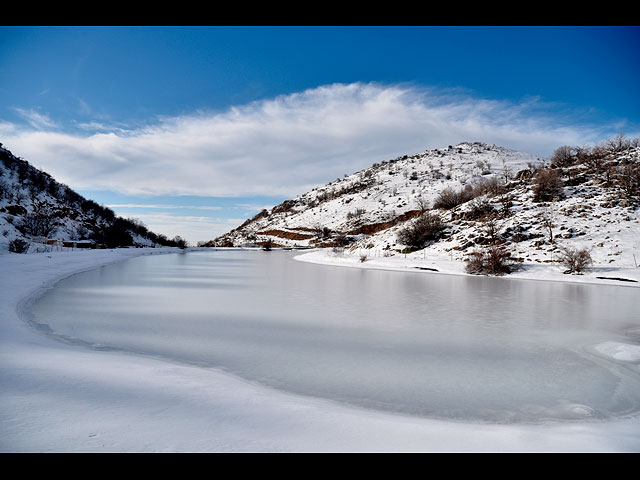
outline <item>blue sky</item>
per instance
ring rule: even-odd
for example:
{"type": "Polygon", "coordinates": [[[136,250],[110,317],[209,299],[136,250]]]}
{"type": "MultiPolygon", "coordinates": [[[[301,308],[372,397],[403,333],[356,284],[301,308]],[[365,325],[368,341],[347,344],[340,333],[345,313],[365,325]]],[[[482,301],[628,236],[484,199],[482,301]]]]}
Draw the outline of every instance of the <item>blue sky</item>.
{"type": "Polygon", "coordinates": [[[86,196],[111,207],[120,215],[139,218],[153,229],[171,236],[179,233],[195,243],[224,233],[261,209],[379,161],[463,141],[483,141],[543,156],[549,155],[557,146],[595,143],[621,132],[636,137],[640,131],[640,68],[638,64],[640,29],[633,27],[423,27],[216,27],[167,28],[115,27],[73,28],[51,27],[0,27],[0,143],[86,196]]]}

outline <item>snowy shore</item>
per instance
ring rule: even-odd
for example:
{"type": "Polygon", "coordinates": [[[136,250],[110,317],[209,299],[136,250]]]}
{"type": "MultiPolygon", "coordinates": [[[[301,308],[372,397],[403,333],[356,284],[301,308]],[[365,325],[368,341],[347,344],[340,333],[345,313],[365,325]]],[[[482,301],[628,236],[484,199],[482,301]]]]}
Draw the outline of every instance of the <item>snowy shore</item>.
{"type": "MultiPolygon", "coordinates": [[[[357,268],[388,270],[406,272],[419,272],[460,275],[468,275],[465,271],[465,262],[458,260],[451,260],[443,255],[433,255],[423,258],[420,253],[406,255],[398,254],[388,257],[371,255],[367,249],[359,249],[353,252],[345,251],[337,253],[330,248],[314,250],[295,257],[295,260],[312,263],[357,268]],[[363,254],[367,259],[361,261],[363,254]]],[[[602,264],[595,264],[589,271],[579,275],[563,274],[562,269],[557,263],[532,263],[523,264],[523,269],[503,277],[511,279],[554,281],[610,285],[640,288],[640,269],[632,266],[618,267],[602,264]]]]}
{"type": "MultiPolygon", "coordinates": [[[[640,451],[640,418],[536,425],[496,425],[434,420],[353,408],[329,401],[293,395],[249,382],[214,369],[178,364],[166,360],[112,351],[100,351],[62,343],[35,330],[20,318],[19,312],[29,307],[29,301],[58,280],[74,273],[141,255],[175,253],[176,249],[124,249],[63,252],[23,255],[7,254],[0,257],[0,452],[178,452],[419,451],[640,451]]],[[[373,260],[361,264],[355,259],[354,266],[416,270],[413,265],[376,265],[373,260]]],[[[320,258],[321,252],[310,252],[297,259],[328,264],[328,258],[320,258]]],[[[461,273],[461,265],[447,271],[442,260],[434,266],[426,261],[422,267],[437,268],[442,272],[461,273]]],[[[634,271],[602,275],[640,279],[634,271]]],[[[601,353],[618,354],[617,345],[611,345],[601,353]]]]}

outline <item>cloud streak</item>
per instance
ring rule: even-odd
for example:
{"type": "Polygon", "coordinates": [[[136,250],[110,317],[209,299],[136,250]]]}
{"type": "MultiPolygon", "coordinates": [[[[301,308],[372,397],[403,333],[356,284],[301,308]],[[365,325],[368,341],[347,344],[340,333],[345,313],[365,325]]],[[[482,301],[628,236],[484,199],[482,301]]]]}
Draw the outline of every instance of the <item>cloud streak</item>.
{"type": "Polygon", "coordinates": [[[466,95],[407,85],[356,84],[328,85],[293,94],[231,108],[223,112],[201,111],[188,115],[156,119],[144,127],[104,129],[71,133],[54,129],[55,123],[45,115],[23,110],[23,116],[29,120],[31,129],[3,124],[3,143],[16,153],[76,189],[96,190],[105,189],[130,194],[167,195],[242,196],[268,195],[293,196],[381,160],[466,141],[483,141],[543,156],[548,155],[561,144],[577,145],[599,141],[615,132],[575,122],[534,97],[518,104],[476,98],[466,95]]]}
{"type": "Polygon", "coordinates": [[[196,206],[182,205],[160,204],[111,204],[106,206],[113,209],[118,208],[125,208],[148,209],[182,209],[205,210],[211,210],[215,211],[222,210],[223,207],[217,206],[196,206]]]}
{"type": "Polygon", "coordinates": [[[43,114],[33,109],[14,108],[14,111],[28,122],[31,127],[39,130],[44,129],[54,129],[59,127],[47,114],[43,114]]]}

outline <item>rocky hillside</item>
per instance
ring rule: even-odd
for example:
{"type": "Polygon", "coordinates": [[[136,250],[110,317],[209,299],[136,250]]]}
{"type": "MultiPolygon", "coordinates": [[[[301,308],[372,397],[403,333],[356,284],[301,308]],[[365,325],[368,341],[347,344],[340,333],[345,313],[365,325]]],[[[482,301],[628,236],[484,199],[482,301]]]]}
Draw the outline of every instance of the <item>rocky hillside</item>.
{"type": "Polygon", "coordinates": [[[630,140],[621,135],[593,148],[563,146],[558,148],[549,160],[478,142],[461,144],[392,159],[332,182],[260,213],[230,232],[210,242],[210,246],[270,245],[274,247],[335,247],[368,252],[372,256],[388,256],[402,254],[439,255],[462,260],[470,253],[491,245],[509,249],[513,257],[529,262],[551,262],[563,246],[589,249],[597,263],[625,262],[633,267],[635,259],[640,263],[640,230],[638,221],[640,200],[640,149],[638,139],[630,140]],[[424,235],[423,223],[434,218],[438,224],[434,231],[424,235]]]}
{"type": "Polygon", "coordinates": [[[0,144],[0,253],[25,249],[36,240],[40,242],[49,239],[72,241],[87,240],[95,245],[108,247],[131,246],[178,246],[176,239],[170,240],[164,236],[151,232],[139,221],[117,217],[113,211],[81,196],[69,187],[56,181],[49,174],[34,167],[24,160],[15,156],[0,144]]]}

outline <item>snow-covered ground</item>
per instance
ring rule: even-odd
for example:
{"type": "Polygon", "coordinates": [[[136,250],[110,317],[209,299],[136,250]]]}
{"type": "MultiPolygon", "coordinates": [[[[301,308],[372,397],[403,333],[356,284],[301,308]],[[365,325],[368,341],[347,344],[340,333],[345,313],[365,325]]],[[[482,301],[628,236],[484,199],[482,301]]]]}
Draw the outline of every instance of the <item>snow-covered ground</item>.
{"type": "MultiPolygon", "coordinates": [[[[173,363],[165,360],[112,351],[97,350],[65,344],[34,330],[19,317],[19,312],[29,307],[30,300],[62,278],[77,272],[140,255],[173,253],[173,249],[124,249],[48,253],[23,255],[0,254],[0,450],[4,452],[70,452],[261,451],[606,451],[640,451],[640,418],[617,420],[526,425],[520,424],[496,425],[434,420],[354,408],[324,400],[293,395],[252,383],[217,370],[173,363]]],[[[624,361],[636,362],[639,358],[634,345],[602,345],[599,353],[624,361]]],[[[314,251],[302,259],[329,262],[314,251]]],[[[462,266],[450,266],[449,273],[461,273],[462,266]]],[[[435,268],[446,270],[441,262],[435,268]]]]}
{"type": "MultiPolygon", "coordinates": [[[[382,251],[370,249],[359,249],[334,251],[333,249],[325,248],[311,251],[295,257],[296,260],[312,263],[358,268],[379,269],[412,272],[423,272],[431,274],[445,274],[468,275],[465,271],[465,262],[449,258],[445,252],[430,252],[427,257],[425,250],[405,255],[397,255],[385,257],[382,251]],[[366,257],[363,262],[361,257],[366,257]]],[[[640,269],[632,266],[620,267],[614,267],[608,264],[595,264],[587,271],[582,274],[564,274],[562,266],[557,263],[546,263],[524,262],[521,270],[509,274],[507,278],[601,284],[640,288],[640,269]]]]}

